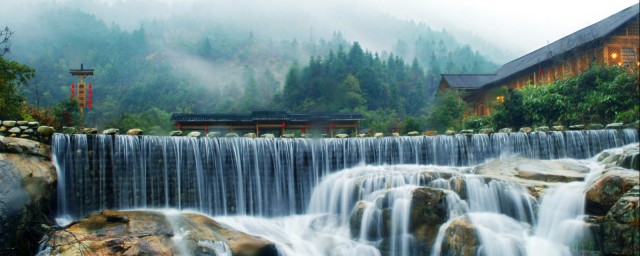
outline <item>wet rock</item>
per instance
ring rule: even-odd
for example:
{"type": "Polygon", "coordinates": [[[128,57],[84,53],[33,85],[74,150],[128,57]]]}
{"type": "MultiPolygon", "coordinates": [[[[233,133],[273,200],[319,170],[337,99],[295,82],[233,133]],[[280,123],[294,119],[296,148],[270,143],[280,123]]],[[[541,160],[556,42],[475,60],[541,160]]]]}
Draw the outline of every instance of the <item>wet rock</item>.
{"type": "Polygon", "coordinates": [[[513,129],[511,128],[503,128],[498,131],[501,133],[509,133],[513,132],[513,129]]]}
{"type": "Polygon", "coordinates": [[[28,121],[24,121],[25,120],[21,121],[17,121],[16,124],[19,126],[26,126],[28,125],[28,121]]]}
{"type": "Polygon", "coordinates": [[[552,130],[555,131],[564,131],[565,129],[565,127],[563,126],[552,126],[552,130]]]}
{"type": "Polygon", "coordinates": [[[537,132],[549,132],[549,130],[550,130],[548,126],[542,126],[538,127],[534,130],[537,132]]]}
{"type": "Polygon", "coordinates": [[[96,128],[84,128],[83,130],[83,134],[96,134],[98,133],[98,129],[96,128]]]}
{"type": "Polygon", "coordinates": [[[237,133],[228,133],[224,135],[226,136],[224,137],[229,138],[235,138],[239,137],[237,133]]]}
{"type": "Polygon", "coordinates": [[[33,134],[34,132],[34,130],[32,129],[26,129],[22,132],[25,134],[33,134]]]}
{"type": "Polygon", "coordinates": [[[243,135],[245,136],[243,137],[250,138],[255,138],[257,137],[255,133],[248,133],[243,135]]]}
{"type": "Polygon", "coordinates": [[[464,135],[472,135],[474,134],[474,130],[470,129],[464,129],[466,130],[461,130],[460,133],[464,135]]]}
{"type": "Polygon", "coordinates": [[[622,123],[611,123],[606,125],[605,129],[622,129],[624,128],[624,124],[622,123]]]}
{"type": "Polygon", "coordinates": [[[36,234],[44,233],[41,223],[48,224],[49,203],[55,193],[56,175],[55,169],[49,158],[50,150],[48,146],[34,141],[14,138],[8,138],[0,136],[0,243],[2,250],[0,254],[15,255],[32,255],[40,238],[36,234]]]}
{"type": "Polygon", "coordinates": [[[395,132],[394,132],[390,135],[394,137],[398,137],[401,135],[399,133],[395,132]]]}
{"type": "Polygon", "coordinates": [[[27,124],[28,126],[33,128],[34,127],[38,127],[40,125],[39,122],[34,121],[32,122],[28,122],[27,124]]]}
{"type": "Polygon", "coordinates": [[[408,136],[418,136],[420,133],[417,131],[410,131],[412,132],[408,132],[407,135],[408,136]]]}
{"type": "Polygon", "coordinates": [[[419,251],[424,252],[431,252],[438,233],[439,227],[448,220],[448,214],[446,200],[446,194],[443,190],[424,187],[418,187],[413,192],[413,197],[411,203],[411,207],[410,232],[413,234],[417,241],[416,245],[419,251]]]}
{"type": "Polygon", "coordinates": [[[17,127],[14,127],[8,130],[10,131],[7,132],[12,133],[16,133],[16,134],[21,132],[21,129],[17,127]]]}
{"type": "Polygon", "coordinates": [[[18,127],[22,130],[30,129],[29,128],[29,127],[25,125],[21,126],[18,127]]]}
{"type": "Polygon", "coordinates": [[[633,144],[623,148],[622,152],[615,160],[616,165],[624,168],[636,170],[640,170],[640,149],[637,144],[633,144]]]}
{"type": "Polygon", "coordinates": [[[127,131],[127,135],[143,135],[143,131],[142,130],[138,128],[133,128],[135,129],[130,129],[127,131]]]}
{"type": "Polygon", "coordinates": [[[532,128],[528,127],[521,127],[519,130],[519,132],[526,133],[530,133],[532,130],[532,128]]]}
{"type": "Polygon", "coordinates": [[[16,121],[4,121],[3,120],[2,125],[8,127],[12,127],[16,125],[16,121]]]}
{"type": "Polygon", "coordinates": [[[382,133],[376,133],[375,132],[374,137],[379,138],[384,137],[384,134],[382,133]]]}
{"type": "Polygon", "coordinates": [[[221,133],[219,132],[208,132],[206,136],[210,138],[216,137],[220,137],[221,135],[221,133]]]}
{"type": "Polygon", "coordinates": [[[495,130],[492,128],[483,128],[478,132],[485,134],[490,134],[495,133],[495,130]]]}
{"type": "Polygon", "coordinates": [[[260,137],[264,138],[273,139],[275,138],[275,135],[270,133],[265,133],[267,134],[262,134],[260,137]]]}
{"type": "Polygon", "coordinates": [[[37,128],[37,132],[42,135],[47,136],[51,136],[55,131],[56,130],[52,127],[48,126],[40,126],[37,128]]]}
{"type": "MultiPolygon", "coordinates": [[[[360,134],[358,134],[357,137],[362,138],[366,137],[366,134],[362,133],[360,134]]],[[[303,137],[307,137],[306,134],[302,134],[306,136],[303,137]]]]}
{"type": "Polygon", "coordinates": [[[169,136],[180,136],[182,135],[182,131],[178,130],[173,131],[169,132],[169,136]]]}
{"type": "Polygon", "coordinates": [[[190,132],[186,135],[189,137],[199,137],[201,136],[201,132],[195,131],[191,131],[193,132],[190,132]]]}
{"type": "Polygon", "coordinates": [[[453,130],[446,130],[445,133],[445,135],[454,135],[457,133],[453,130]]]}
{"type": "Polygon", "coordinates": [[[233,255],[257,256],[262,255],[269,256],[278,254],[276,247],[272,242],[237,231],[223,226],[212,219],[203,215],[192,213],[171,214],[167,215],[160,212],[146,211],[106,211],[91,214],[63,230],[55,232],[46,244],[51,249],[53,254],[67,255],[82,252],[92,252],[98,255],[180,255],[184,254],[195,255],[215,255],[213,246],[205,246],[217,241],[225,242],[229,247],[233,255]],[[176,239],[179,234],[181,238],[176,239]]]}
{"type": "Polygon", "coordinates": [[[284,134],[280,137],[285,138],[293,138],[296,136],[293,134],[284,134]]]}
{"type": "Polygon", "coordinates": [[[103,132],[102,133],[106,135],[115,135],[119,134],[119,129],[113,128],[108,128],[110,129],[103,130],[103,132]]]}
{"type": "Polygon", "coordinates": [[[347,138],[350,136],[347,134],[338,134],[334,136],[337,138],[347,138]]]}
{"type": "Polygon", "coordinates": [[[66,134],[75,134],[77,131],[75,127],[66,127],[66,126],[62,128],[63,133],[66,134]]]}
{"type": "Polygon", "coordinates": [[[602,234],[603,251],[605,255],[640,255],[640,229],[637,227],[640,222],[640,186],[636,185],[621,197],[612,207],[605,217],[601,224],[602,234]]]}
{"type": "Polygon", "coordinates": [[[586,191],[586,211],[588,214],[601,215],[605,215],[619,199],[619,198],[633,187],[638,185],[639,172],[615,167],[607,170],[599,177],[588,184],[586,191]]]}
{"type": "Polygon", "coordinates": [[[626,125],[625,124],[625,128],[629,128],[640,129],[640,120],[637,121],[626,125]]]}
{"type": "Polygon", "coordinates": [[[426,131],[425,130],[424,135],[429,136],[435,136],[439,133],[436,131],[426,131]]]}
{"type": "Polygon", "coordinates": [[[573,125],[569,126],[569,130],[583,130],[587,127],[584,125],[580,124],[578,125],[573,125]]]}
{"type": "Polygon", "coordinates": [[[452,221],[446,229],[443,241],[440,249],[441,255],[450,255],[469,256],[480,255],[478,254],[481,244],[480,239],[475,227],[467,217],[463,216],[452,221]]]}

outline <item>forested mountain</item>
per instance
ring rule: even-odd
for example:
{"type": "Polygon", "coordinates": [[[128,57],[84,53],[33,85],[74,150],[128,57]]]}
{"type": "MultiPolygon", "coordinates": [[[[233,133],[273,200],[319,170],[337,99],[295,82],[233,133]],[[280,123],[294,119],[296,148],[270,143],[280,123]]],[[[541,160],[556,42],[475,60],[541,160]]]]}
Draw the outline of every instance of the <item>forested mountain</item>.
{"type": "Polygon", "coordinates": [[[42,10],[15,30],[10,58],[17,60],[36,70],[36,75],[22,91],[31,105],[52,106],[70,97],[70,84],[77,81],[68,74],[68,69],[77,69],[82,62],[86,68],[95,68],[95,75],[86,80],[94,85],[94,108],[87,111],[85,122],[90,126],[117,126],[124,129],[136,126],[168,125],[168,115],[173,112],[245,112],[254,109],[284,108],[294,111],[362,111],[371,119],[383,112],[399,118],[424,116],[428,111],[439,73],[476,73],[494,70],[498,66],[467,45],[459,44],[453,36],[445,31],[435,31],[424,25],[410,22],[396,22],[397,29],[405,36],[395,39],[394,49],[376,52],[356,42],[359,38],[345,38],[338,29],[326,38],[284,38],[280,35],[270,35],[253,27],[229,21],[210,19],[203,22],[198,16],[178,15],[166,19],[146,21],[133,30],[123,29],[116,22],[109,24],[89,13],[73,8],[54,8],[42,10]]]}

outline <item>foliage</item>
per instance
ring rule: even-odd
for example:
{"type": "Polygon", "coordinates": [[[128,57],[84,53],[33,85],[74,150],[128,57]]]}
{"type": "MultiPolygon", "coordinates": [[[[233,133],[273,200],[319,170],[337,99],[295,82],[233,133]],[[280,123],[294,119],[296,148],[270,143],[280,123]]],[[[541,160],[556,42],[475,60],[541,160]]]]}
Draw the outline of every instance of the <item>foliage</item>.
{"type": "Polygon", "coordinates": [[[640,89],[638,83],[638,75],[630,72],[624,67],[611,67],[595,64],[578,76],[563,80],[556,81],[550,84],[535,87],[532,85],[525,87],[519,91],[511,91],[506,95],[504,104],[496,108],[492,113],[494,125],[499,127],[531,125],[540,126],[558,124],[570,125],[575,124],[602,123],[617,121],[632,122],[638,119],[638,99],[640,99],[640,89]]]}
{"type": "Polygon", "coordinates": [[[463,128],[466,129],[472,129],[477,131],[483,128],[489,127],[491,123],[491,122],[490,118],[486,117],[481,117],[473,115],[474,116],[469,116],[463,119],[462,124],[463,128]]]}
{"type": "Polygon", "coordinates": [[[462,120],[466,106],[460,94],[457,90],[445,90],[447,91],[440,92],[435,104],[431,111],[429,113],[427,119],[427,127],[432,130],[443,131],[449,129],[456,129],[460,128],[460,121],[462,120]]]}
{"type": "Polygon", "coordinates": [[[403,123],[403,127],[402,134],[405,134],[412,131],[420,131],[422,130],[421,127],[419,120],[416,119],[411,117],[408,117],[404,119],[403,123]]]}
{"type": "Polygon", "coordinates": [[[25,98],[17,92],[17,88],[21,85],[27,85],[27,81],[33,77],[35,73],[33,69],[16,61],[9,60],[5,59],[3,55],[9,51],[8,48],[9,38],[13,32],[6,28],[0,34],[0,46],[3,50],[0,53],[0,119],[29,119],[28,115],[25,110],[24,105],[25,98]]]}
{"type": "Polygon", "coordinates": [[[69,99],[71,98],[60,101],[55,107],[54,105],[53,110],[56,120],[54,127],[59,130],[65,126],[71,126],[76,127],[81,126],[80,111],[78,103],[75,99],[69,99]]]}
{"type": "Polygon", "coordinates": [[[153,131],[159,134],[166,134],[166,132],[177,129],[170,120],[170,114],[157,108],[153,107],[148,110],[138,114],[126,113],[121,114],[120,118],[112,120],[108,124],[109,127],[114,127],[126,132],[128,129],[138,128],[142,130],[146,133],[153,131]]]}

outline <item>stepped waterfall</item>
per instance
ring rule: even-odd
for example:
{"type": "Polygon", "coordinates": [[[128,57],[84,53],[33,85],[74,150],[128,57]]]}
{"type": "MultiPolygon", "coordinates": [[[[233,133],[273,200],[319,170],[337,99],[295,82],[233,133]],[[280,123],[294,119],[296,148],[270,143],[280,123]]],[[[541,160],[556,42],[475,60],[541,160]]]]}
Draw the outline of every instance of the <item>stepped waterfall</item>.
{"type": "MultiPolygon", "coordinates": [[[[553,185],[539,198],[533,197],[527,187],[509,180],[489,177],[475,173],[478,166],[494,159],[510,159],[516,157],[536,159],[580,159],[588,161],[604,150],[638,142],[638,131],[634,129],[551,132],[475,134],[469,135],[334,139],[302,139],[203,138],[112,135],[73,135],[55,134],[52,139],[53,160],[58,172],[58,181],[56,215],[61,219],[78,219],[87,214],[105,209],[141,209],[193,211],[206,214],[235,229],[273,241],[282,255],[426,255],[450,255],[451,245],[446,233],[464,223],[472,224],[478,235],[478,252],[483,255],[570,255],[594,243],[587,223],[583,221],[585,204],[584,195],[586,180],[553,185]],[[424,228],[435,222],[442,223],[437,229],[424,228]]],[[[224,244],[204,242],[221,249],[219,255],[228,255],[224,244]]]]}

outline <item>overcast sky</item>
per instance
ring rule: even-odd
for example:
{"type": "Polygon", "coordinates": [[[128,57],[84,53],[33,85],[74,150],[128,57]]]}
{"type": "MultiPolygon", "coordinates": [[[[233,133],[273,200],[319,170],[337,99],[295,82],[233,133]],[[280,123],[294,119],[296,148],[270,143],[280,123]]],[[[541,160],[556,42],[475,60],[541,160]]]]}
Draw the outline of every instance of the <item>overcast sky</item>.
{"type": "MultiPolygon", "coordinates": [[[[268,19],[271,13],[274,19],[286,19],[288,12],[293,17],[303,14],[302,19],[312,20],[343,31],[348,30],[349,25],[348,13],[380,13],[401,19],[425,23],[436,29],[446,28],[452,30],[474,33],[497,46],[510,51],[517,56],[534,50],[594,23],[638,2],[638,0],[542,0],[532,1],[510,0],[332,0],[20,0],[9,4],[3,3],[3,7],[10,14],[0,15],[0,26],[11,25],[11,19],[19,19],[16,12],[10,11],[11,4],[24,5],[22,10],[28,10],[43,2],[48,2],[55,6],[67,4],[95,14],[109,24],[113,21],[127,27],[127,22],[130,28],[132,23],[155,18],[166,18],[177,13],[195,11],[190,4],[194,2],[207,2],[206,6],[200,3],[196,8],[205,9],[196,11],[223,10],[219,13],[243,17],[262,16],[268,19]],[[133,8],[105,8],[104,4],[109,5],[122,1],[136,2],[133,8]],[[167,2],[172,6],[172,10],[154,8],[160,2],[167,2]],[[332,20],[336,24],[329,24],[332,20]]],[[[356,41],[362,39],[350,37],[347,39],[356,41]]]]}

